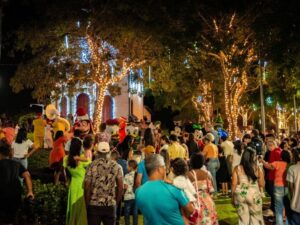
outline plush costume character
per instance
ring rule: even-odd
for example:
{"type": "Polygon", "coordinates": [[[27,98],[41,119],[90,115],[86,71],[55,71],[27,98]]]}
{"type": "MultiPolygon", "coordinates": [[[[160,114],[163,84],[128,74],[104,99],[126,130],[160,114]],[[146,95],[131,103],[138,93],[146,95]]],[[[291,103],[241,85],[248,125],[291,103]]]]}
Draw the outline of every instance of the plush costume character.
{"type": "Polygon", "coordinates": [[[34,119],[32,123],[34,127],[33,135],[34,137],[34,144],[36,148],[40,148],[43,147],[44,138],[45,132],[46,121],[43,117],[41,113],[37,113],[37,115],[36,119],[34,119]]]}
{"type": "Polygon", "coordinates": [[[119,120],[119,143],[122,143],[126,136],[126,118],[122,117],[120,117],[119,120]]]}
{"type": "Polygon", "coordinates": [[[135,138],[138,136],[139,132],[139,128],[138,126],[134,126],[134,124],[130,123],[128,125],[127,123],[126,130],[126,135],[130,135],[135,138]]]}
{"type": "Polygon", "coordinates": [[[202,141],[203,133],[201,130],[202,129],[201,125],[197,124],[193,124],[192,129],[193,127],[194,133],[193,131],[194,136],[199,148],[202,149],[204,148],[204,145],[202,141]]]}
{"type": "Polygon", "coordinates": [[[106,126],[107,124],[106,131],[111,137],[111,140],[114,146],[118,143],[119,143],[119,120],[117,119],[110,119],[106,121],[106,126]]]}
{"type": "Polygon", "coordinates": [[[174,131],[171,131],[171,134],[173,134],[177,136],[178,137],[182,136],[181,129],[179,126],[175,126],[174,131]]]}
{"type": "Polygon", "coordinates": [[[75,123],[73,128],[75,129],[73,130],[80,130],[81,135],[80,136],[81,139],[83,139],[86,135],[91,134],[93,134],[93,129],[92,125],[91,120],[90,120],[86,110],[83,108],[78,108],[76,113],[77,115],[75,123]]]}
{"type": "Polygon", "coordinates": [[[62,131],[65,133],[69,132],[70,130],[70,123],[65,119],[60,117],[59,114],[59,113],[55,106],[51,104],[48,104],[45,111],[46,112],[46,116],[49,120],[53,121],[52,125],[54,134],[54,138],[55,136],[57,131],[61,130],[62,131]]]}

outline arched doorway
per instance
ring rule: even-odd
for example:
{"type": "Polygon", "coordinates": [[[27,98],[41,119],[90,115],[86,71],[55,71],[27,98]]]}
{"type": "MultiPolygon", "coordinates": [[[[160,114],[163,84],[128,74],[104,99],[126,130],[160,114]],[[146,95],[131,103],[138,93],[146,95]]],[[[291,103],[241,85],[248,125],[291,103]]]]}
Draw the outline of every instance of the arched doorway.
{"type": "Polygon", "coordinates": [[[90,99],[88,95],[84,93],[82,93],[78,95],[76,102],[76,110],[77,112],[78,108],[82,108],[86,110],[86,111],[89,116],[90,103],[90,99]]]}
{"type": "Polygon", "coordinates": [[[62,117],[66,117],[67,115],[67,97],[63,96],[61,99],[60,105],[61,111],[60,109],[61,113],[60,111],[62,117]]]}
{"type": "Polygon", "coordinates": [[[107,94],[104,98],[104,101],[102,115],[102,121],[105,122],[109,119],[112,119],[113,115],[113,108],[112,110],[113,102],[112,97],[108,95],[107,94]]]}

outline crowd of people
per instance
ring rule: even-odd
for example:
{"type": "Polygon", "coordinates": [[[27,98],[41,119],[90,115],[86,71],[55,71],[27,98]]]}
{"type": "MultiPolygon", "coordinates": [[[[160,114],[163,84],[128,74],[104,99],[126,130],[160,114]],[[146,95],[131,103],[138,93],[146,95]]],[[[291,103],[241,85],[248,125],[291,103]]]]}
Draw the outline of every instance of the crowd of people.
{"type": "MultiPolygon", "coordinates": [[[[123,210],[126,225],[132,224],[137,225],[139,212],[143,215],[143,225],[159,225],[164,224],[177,225],[190,224],[213,225],[218,224],[218,217],[214,200],[220,196],[231,197],[232,203],[237,209],[239,225],[264,224],[264,215],[270,219],[274,216],[274,224],[300,224],[300,146],[297,137],[280,139],[271,132],[263,136],[256,129],[244,134],[241,140],[230,141],[226,132],[220,133],[208,123],[198,136],[183,129],[179,132],[173,132],[169,135],[164,135],[159,127],[145,125],[141,129],[141,141],[137,144],[135,138],[129,134],[119,143],[113,144],[110,134],[105,129],[106,124],[101,124],[100,133],[83,135],[75,130],[72,138],[68,138],[63,131],[57,131],[54,136],[53,147],[49,156],[49,166],[53,171],[55,185],[63,181],[68,187],[68,200],[66,214],[66,225],[98,225],[102,223],[106,225],[119,224],[123,210]],[[263,199],[266,191],[271,200],[270,209],[263,211],[263,199]]],[[[19,206],[21,197],[21,184],[25,183],[28,191],[27,197],[34,198],[27,159],[39,149],[27,137],[26,128],[19,128],[15,139],[9,143],[4,137],[0,142],[0,224],[12,224],[19,206]]]]}

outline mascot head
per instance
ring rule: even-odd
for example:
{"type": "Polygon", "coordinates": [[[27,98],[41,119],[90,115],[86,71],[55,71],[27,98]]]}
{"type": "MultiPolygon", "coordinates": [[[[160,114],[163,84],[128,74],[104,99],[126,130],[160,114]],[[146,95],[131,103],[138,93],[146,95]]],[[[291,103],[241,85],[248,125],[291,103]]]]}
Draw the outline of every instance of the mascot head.
{"type": "Polygon", "coordinates": [[[82,137],[86,136],[85,135],[93,133],[92,125],[86,110],[83,108],[78,108],[76,114],[77,114],[76,121],[74,125],[74,130],[80,130],[81,134],[82,137]]]}
{"type": "Polygon", "coordinates": [[[201,125],[197,124],[193,124],[193,126],[192,126],[194,131],[193,133],[196,140],[200,140],[203,136],[203,134],[201,130],[202,129],[201,125]]]}

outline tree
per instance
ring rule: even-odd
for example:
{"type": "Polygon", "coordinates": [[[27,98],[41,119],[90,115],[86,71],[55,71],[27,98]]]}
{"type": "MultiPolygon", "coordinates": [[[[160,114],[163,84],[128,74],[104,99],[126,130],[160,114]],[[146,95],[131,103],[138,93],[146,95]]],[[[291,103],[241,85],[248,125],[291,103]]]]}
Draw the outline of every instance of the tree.
{"type": "Polygon", "coordinates": [[[249,83],[252,79],[251,73],[253,73],[253,63],[258,59],[254,49],[255,45],[254,35],[253,31],[249,28],[247,18],[240,18],[235,14],[231,15],[226,15],[218,19],[213,19],[212,21],[208,21],[203,17],[202,17],[205,23],[206,28],[201,36],[202,49],[201,53],[209,56],[217,62],[219,66],[221,75],[223,82],[223,89],[226,118],[228,122],[228,129],[230,137],[233,139],[235,138],[238,130],[238,126],[237,124],[239,103],[249,87],[249,83]]]}
{"type": "Polygon", "coordinates": [[[213,114],[213,103],[212,88],[212,84],[211,82],[207,82],[203,80],[199,80],[199,93],[202,93],[198,96],[194,96],[192,97],[192,101],[199,115],[198,122],[202,122],[207,123],[211,122],[213,114]]]}
{"type": "MultiPolygon", "coordinates": [[[[98,130],[101,120],[104,97],[104,93],[109,87],[122,79],[132,70],[141,67],[147,57],[148,50],[152,52],[157,48],[153,43],[150,50],[149,42],[153,40],[150,34],[145,32],[143,27],[138,25],[133,21],[124,20],[122,22],[120,17],[114,16],[111,8],[106,8],[102,5],[81,3],[81,1],[69,1],[71,7],[65,11],[65,6],[66,2],[62,3],[55,1],[41,12],[38,12],[39,21],[33,20],[20,27],[17,32],[17,42],[16,51],[21,51],[25,54],[30,52],[18,67],[17,71],[11,82],[13,89],[17,92],[25,88],[32,88],[34,97],[42,101],[49,99],[50,93],[55,93],[51,97],[56,97],[61,93],[66,90],[71,94],[75,91],[81,88],[81,84],[96,84],[97,88],[97,100],[95,104],[94,121],[95,128],[98,130]]],[[[114,11],[116,15],[119,11],[114,11]]],[[[37,3],[36,7],[41,5],[37,3]]]]}

